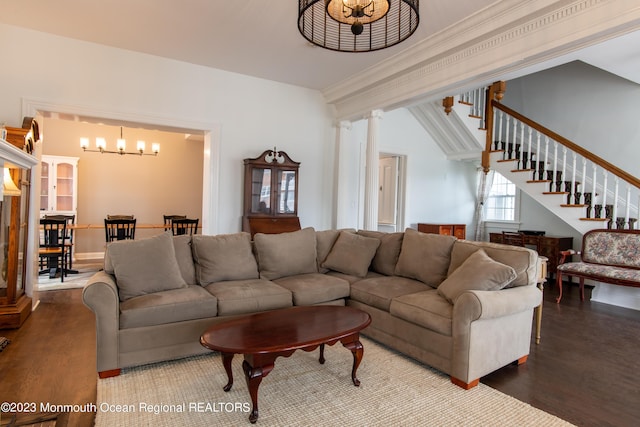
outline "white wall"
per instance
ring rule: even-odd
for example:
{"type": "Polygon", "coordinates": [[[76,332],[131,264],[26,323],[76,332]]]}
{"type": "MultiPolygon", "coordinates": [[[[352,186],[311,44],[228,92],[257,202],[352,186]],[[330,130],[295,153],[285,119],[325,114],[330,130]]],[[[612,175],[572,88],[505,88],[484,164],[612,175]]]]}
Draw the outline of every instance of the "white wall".
{"type": "MultiPolygon", "coordinates": [[[[402,108],[384,113],[380,122],[380,132],[378,142],[379,152],[402,155],[407,157],[406,207],[405,226],[415,228],[419,222],[430,223],[462,223],[467,225],[467,236],[473,236],[472,221],[473,217],[476,186],[476,167],[473,163],[447,160],[443,153],[430,136],[407,109],[402,108]]],[[[357,206],[362,204],[363,194],[358,192],[358,184],[364,181],[364,154],[366,150],[367,132],[367,120],[361,120],[353,124],[348,144],[348,161],[351,166],[348,180],[343,184],[349,187],[350,222],[344,226],[361,228],[362,213],[357,211],[357,206]]]]}
{"type": "MultiPolygon", "coordinates": [[[[506,105],[601,157],[635,176],[640,176],[640,144],[636,143],[640,138],[640,122],[637,118],[638,114],[637,101],[640,96],[640,86],[634,83],[582,62],[576,61],[507,82],[507,90],[502,102],[506,105]]],[[[580,250],[582,236],[524,193],[521,198],[521,229],[547,230],[547,234],[559,236],[574,236],[574,249],[580,250]]]]}
{"type": "MultiPolygon", "coordinates": [[[[214,69],[50,35],[7,25],[0,25],[0,51],[6,60],[0,68],[0,120],[11,126],[20,126],[22,119],[22,104],[24,99],[42,100],[52,104],[87,107],[93,111],[117,112],[119,117],[128,113],[140,117],[166,118],[168,122],[177,121],[218,124],[220,131],[220,146],[219,171],[212,171],[212,182],[220,179],[219,198],[212,202],[219,218],[212,228],[217,234],[240,231],[242,210],[242,159],[253,157],[274,146],[287,152],[292,159],[301,162],[299,201],[301,224],[328,229],[331,219],[331,180],[333,164],[333,146],[332,113],[319,92],[214,69]]],[[[78,141],[68,141],[75,146],[78,141]]]]}

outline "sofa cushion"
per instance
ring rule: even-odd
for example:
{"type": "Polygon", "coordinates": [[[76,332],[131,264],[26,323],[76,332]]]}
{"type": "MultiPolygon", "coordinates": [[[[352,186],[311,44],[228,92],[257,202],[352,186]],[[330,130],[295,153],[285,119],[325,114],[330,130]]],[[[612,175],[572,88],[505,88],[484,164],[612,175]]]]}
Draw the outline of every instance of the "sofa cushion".
{"type": "Polygon", "coordinates": [[[450,261],[450,257],[452,248],[457,239],[451,236],[432,234],[419,232],[413,229],[407,228],[402,243],[402,247],[395,270],[396,275],[419,280],[435,288],[446,278],[450,261]]]}
{"type": "Polygon", "coordinates": [[[252,251],[250,234],[245,232],[221,235],[192,235],[192,248],[196,271],[197,283],[203,286],[222,281],[258,279],[259,275],[256,261],[252,251]]]}
{"type": "Polygon", "coordinates": [[[316,231],[316,241],[317,259],[318,273],[325,273],[330,270],[321,266],[323,262],[324,262],[340,233],[340,230],[325,230],[321,231],[316,231]]]}
{"type": "Polygon", "coordinates": [[[198,285],[190,285],[185,288],[170,290],[148,294],[129,299],[120,304],[120,328],[124,329],[172,323],[197,319],[215,317],[217,313],[217,298],[198,285]]]}
{"type": "Polygon", "coordinates": [[[276,234],[255,233],[254,240],[260,271],[260,278],[272,280],[277,278],[300,274],[317,273],[316,236],[314,228],[309,227],[298,231],[276,234]]]}
{"type": "Polygon", "coordinates": [[[185,281],[188,285],[197,285],[195,269],[192,252],[191,237],[190,235],[181,235],[179,236],[173,236],[173,241],[176,259],[182,276],[185,281]]]}
{"type": "Polygon", "coordinates": [[[376,277],[381,277],[382,275],[378,273],[372,271],[368,271],[366,276],[364,278],[346,274],[335,271],[330,271],[325,274],[327,275],[339,278],[347,281],[351,284],[355,283],[355,282],[369,278],[376,277]]]}
{"type": "Polygon", "coordinates": [[[246,314],[288,307],[292,307],[292,295],[290,291],[270,281],[263,279],[249,279],[247,280],[225,281],[207,285],[205,289],[217,298],[218,302],[218,316],[246,314]]]}
{"type": "Polygon", "coordinates": [[[452,336],[452,328],[453,306],[450,302],[440,295],[437,289],[430,290],[404,295],[394,298],[391,303],[389,311],[392,315],[447,336],[452,336]]]}
{"type": "Polygon", "coordinates": [[[447,299],[449,302],[454,303],[460,294],[468,290],[481,290],[485,291],[498,290],[503,288],[513,281],[517,276],[515,270],[510,266],[498,262],[489,257],[484,250],[480,249],[468,257],[461,266],[451,273],[447,279],[442,282],[438,288],[438,293],[447,299]]]}
{"type": "Polygon", "coordinates": [[[479,250],[483,249],[489,257],[498,262],[513,267],[516,272],[517,277],[508,287],[535,285],[537,281],[537,252],[527,248],[487,242],[465,241],[460,240],[455,242],[451,255],[451,261],[448,272],[448,276],[459,267],[470,255],[479,250]]]}
{"type": "Polygon", "coordinates": [[[381,242],[371,263],[371,269],[378,273],[390,276],[394,275],[396,266],[401,249],[404,233],[402,232],[392,233],[388,233],[376,231],[360,230],[357,233],[366,237],[378,238],[381,242]]]}
{"type": "Polygon", "coordinates": [[[322,266],[323,267],[346,274],[354,275],[360,277],[365,277],[373,258],[380,243],[379,239],[361,236],[350,232],[342,231],[336,241],[322,266]]]}
{"type": "Polygon", "coordinates": [[[389,311],[390,304],[393,299],[399,296],[434,289],[429,286],[421,282],[412,279],[395,276],[381,276],[364,279],[356,282],[351,285],[351,290],[350,299],[378,308],[385,311],[389,311]]]}
{"type": "Polygon", "coordinates": [[[116,279],[120,301],[146,294],[173,289],[183,288],[187,285],[182,277],[176,257],[171,233],[167,232],[150,238],[138,240],[122,240],[109,243],[108,248],[108,254],[116,279]]]}
{"type": "Polygon", "coordinates": [[[275,283],[291,291],[293,295],[293,301],[294,305],[310,305],[322,303],[348,297],[350,293],[350,289],[349,282],[342,279],[324,274],[316,273],[305,274],[285,277],[273,280],[275,283]]]}

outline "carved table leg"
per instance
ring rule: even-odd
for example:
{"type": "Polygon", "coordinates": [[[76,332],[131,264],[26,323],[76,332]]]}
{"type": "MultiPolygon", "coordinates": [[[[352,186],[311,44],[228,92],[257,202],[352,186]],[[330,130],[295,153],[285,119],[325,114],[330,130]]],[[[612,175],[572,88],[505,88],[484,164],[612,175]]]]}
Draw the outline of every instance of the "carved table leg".
{"type": "Polygon", "coordinates": [[[274,366],[273,362],[277,356],[275,355],[267,355],[268,360],[264,360],[264,364],[259,363],[263,361],[256,355],[245,355],[245,359],[242,364],[247,384],[252,402],[252,410],[249,417],[249,421],[254,424],[257,420],[259,415],[258,404],[258,392],[259,386],[263,378],[267,376],[274,366]],[[256,366],[252,366],[253,362],[256,366]]]}
{"type": "Polygon", "coordinates": [[[231,366],[234,355],[233,353],[222,353],[223,365],[228,377],[228,382],[223,388],[224,391],[227,392],[231,390],[233,383],[233,377],[232,370],[231,366]]]}
{"type": "Polygon", "coordinates": [[[324,343],[320,345],[320,349],[319,362],[320,364],[324,364],[325,363],[325,359],[324,354],[325,345],[324,343]]]}
{"type": "Polygon", "coordinates": [[[356,374],[357,369],[362,359],[363,355],[363,347],[361,343],[358,339],[358,337],[356,334],[355,340],[348,342],[343,342],[343,346],[347,348],[352,352],[353,356],[352,379],[355,386],[359,386],[361,382],[357,379],[356,374]]]}

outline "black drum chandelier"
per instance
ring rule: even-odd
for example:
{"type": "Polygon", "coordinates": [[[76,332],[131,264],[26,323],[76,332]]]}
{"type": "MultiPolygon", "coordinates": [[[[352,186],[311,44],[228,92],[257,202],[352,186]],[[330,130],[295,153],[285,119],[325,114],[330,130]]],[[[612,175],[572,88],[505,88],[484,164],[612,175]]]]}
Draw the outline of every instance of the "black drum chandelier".
{"type": "Polygon", "coordinates": [[[346,52],[366,52],[379,50],[398,44],[413,34],[418,26],[419,22],[419,0],[299,0],[298,28],[303,37],[313,44],[330,50],[346,52]]]}

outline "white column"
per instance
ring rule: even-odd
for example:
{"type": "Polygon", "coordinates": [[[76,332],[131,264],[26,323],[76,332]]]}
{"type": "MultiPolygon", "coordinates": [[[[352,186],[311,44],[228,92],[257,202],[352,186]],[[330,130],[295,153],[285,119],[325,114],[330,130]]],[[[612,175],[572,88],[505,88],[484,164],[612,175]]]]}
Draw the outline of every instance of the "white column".
{"type": "Polygon", "coordinates": [[[378,230],[378,206],[379,184],[379,173],[378,169],[379,165],[378,139],[379,133],[379,122],[383,114],[382,110],[373,110],[368,118],[365,175],[365,189],[364,230],[378,230]]]}
{"type": "Polygon", "coordinates": [[[335,152],[335,165],[334,188],[334,193],[336,198],[334,218],[334,228],[337,229],[349,227],[350,222],[348,218],[349,206],[349,188],[346,184],[348,177],[348,163],[347,161],[348,153],[347,149],[351,127],[351,122],[347,121],[342,121],[337,124],[335,152]]]}

